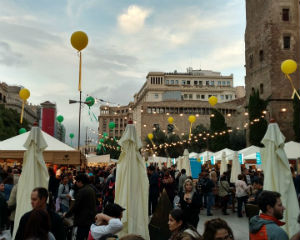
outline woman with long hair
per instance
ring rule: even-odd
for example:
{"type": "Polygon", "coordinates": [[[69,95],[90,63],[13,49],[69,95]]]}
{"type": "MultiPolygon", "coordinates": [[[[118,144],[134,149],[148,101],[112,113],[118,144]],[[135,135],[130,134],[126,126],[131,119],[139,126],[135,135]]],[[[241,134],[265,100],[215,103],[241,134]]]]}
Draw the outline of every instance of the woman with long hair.
{"type": "Polygon", "coordinates": [[[183,185],[183,191],[180,196],[180,206],[183,211],[186,218],[187,222],[195,228],[197,228],[197,227],[199,220],[199,216],[201,205],[201,200],[199,195],[197,191],[195,191],[195,188],[193,183],[191,179],[186,179],[183,185]]]}
{"type": "Polygon", "coordinates": [[[31,212],[29,219],[25,227],[24,238],[24,240],[55,240],[55,239],[54,235],[50,232],[50,219],[48,214],[45,210],[41,209],[36,209],[31,212]]]}
{"type": "Polygon", "coordinates": [[[174,209],[170,212],[169,217],[169,222],[168,220],[169,230],[170,230],[172,234],[169,240],[202,240],[201,236],[193,226],[188,225],[183,212],[181,209],[174,209]]]}
{"type": "Polygon", "coordinates": [[[203,238],[206,240],[234,240],[233,232],[232,231],[228,224],[223,220],[219,218],[215,219],[213,219],[206,222],[204,227],[205,227],[203,235],[203,238]]]}

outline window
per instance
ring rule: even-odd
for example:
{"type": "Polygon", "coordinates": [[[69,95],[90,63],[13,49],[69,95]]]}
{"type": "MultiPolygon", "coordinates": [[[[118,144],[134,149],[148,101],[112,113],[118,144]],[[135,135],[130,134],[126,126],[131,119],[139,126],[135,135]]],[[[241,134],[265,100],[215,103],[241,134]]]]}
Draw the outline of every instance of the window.
{"type": "Polygon", "coordinates": [[[193,99],[193,94],[189,94],[189,99],[193,99]]]}
{"type": "Polygon", "coordinates": [[[261,63],[264,59],[264,54],[263,50],[260,50],[259,53],[259,59],[261,63]]]}
{"type": "Polygon", "coordinates": [[[205,99],[205,95],[201,95],[201,99],[205,99]]]}
{"type": "Polygon", "coordinates": [[[0,102],[2,99],[2,93],[0,93],[0,102]]]}
{"type": "Polygon", "coordinates": [[[198,85],[198,81],[194,81],[194,85],[198,85]]]}
{"type": "Polygon", "coordinates": [[[232,100],[232,95],[229,95],[229,99],[232,100]]]}
{"type": "Polygon", "coordinates": [[[209,86],[209,81],[206,81],[206,86],[209,86]]]}
{"type": "Polygon", "coordinates": [[[182,85],[185,85],[186,83],[186,81],[184,80],[182,80],[182,85]]]}
{"type": "Polygon", "coordinates": [[[184,95],[185,100],[188,96],[187,94],[184,94],[184,95]]]}
{"type": "Polygon", "coordinates": [[[222,95],[220,96],[221,100],[224,100],[224,95],[222,95]]]}
{"type": "Polygon", "coordinates": [[[229,96],[227,95],[225,95],[225,99],[228,100],[229,98],[229,96]]]}
{"type": "Polygon", "coordinates": [[[253,55],[252,53],[249,57],[249,67],[252,68],[253,66],[253,55]]]}
{"type": "Polygon", "coordinates": [[[147,109],[147,113],[151,114],[149,113],[151,113],[151,108],[149,106],[147,109]]]}
{"type": "Polygon", "coordinates": [[[208,95],[208,99],[209,98],[213,95],[208,95]]]}
{"type": "Polygon", "coordinates": [[[179,83],[179,81],[177,79],[176,82],[177,86],[179,83]]]}
{"type": "Polygon", "coordinates": [[[282,8],[282,21],[289,21],[289,16],[290,18],[289,13],[289,9],[288,8],[284,8],[283,10],[282,8]]]}
{"type": "Polygon", "coordinates": [[[263,84],[260,84],[260,94],[263,94],[264,90],[264,88],[263,84]]]}
{"type": "Polygon", "coordinates": [[[291,39],[290,38],[292,37],[288,36],[284,36],[283,39],[283,48],[286,49],[290,49],[290,41],[291,39]]]}
{"type": "Polygon", "coordinates": [[[190,81],[187,81],[187,85],[190,85],[190,81]]]}
{"type": "Polygon", "coordinates": [[[157,99],[159,98],[159,94],[158,93],[154,93],[154,98],[157,99]]]}
{"type": "Polygon", "coordinates": [[[227,81],[227,86],[230,86],[230,81],[227,81]]]}
{"type": "Polygon", "coordinates": [[[196,97],[198,99],[200,99],[200,94],[197,94],[196,97]]]}
{"type": "Polygon", "coordinates": [[[202,81],[199,81],[199,85],[203,86],[202,85],[202,81]]]}
{"type": "Polygon", "coordinates": [[[174,80],[171,80],[171,84],[174,85],[174,80]]]}
{"type": "Polygon", "coordinates": [[[164,82],[168,85],[169,84],[169,80],[167,80],[164,82]]]}
{"type": "Polygon", "coordinates": [[[218,81],[218,86],[221,86],[221,81],[218,81]]]}
{"type": "Polygon", "coordinates": [[[222,81],[222,85],[225,86],[225,81],[222,81]]]}
{"type": "Polygon", "coordinates": [[[211,86],[214,86],[214,81],[211,81],[211,86]]]}

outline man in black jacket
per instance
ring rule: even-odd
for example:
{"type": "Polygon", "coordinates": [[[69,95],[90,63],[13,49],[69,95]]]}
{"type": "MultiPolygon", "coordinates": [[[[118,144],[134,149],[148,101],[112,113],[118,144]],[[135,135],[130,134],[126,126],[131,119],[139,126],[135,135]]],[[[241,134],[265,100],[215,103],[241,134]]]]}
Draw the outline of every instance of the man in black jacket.
{"type": "Polygon", "coordinates": [[[89,184],[89,180],[86,174],[83,173],[76,176],[75,181],[76,179],[76,185],[79,189],[75,197],[75,203],[65,215],[67,217],[74,215],[74,226],[77,226],[77,231],[76,240],[83,240],[87,239],[89,232],[91,224],[94,222],[96,213],[96,199],[95,192],[89,184]]]}
{"type": "MultiPolygon", "coordinates": [[[[50,218],[50,232],[54,235],[56,240],[65,240],[65,234],[61,217],[50,209],[51,208],[47,208],[47,203],[48,193],[47,189],[40,187],[38,187],[33,190],[31,194],[31,200],[32,208],[35,209],[42,209],[46,210],[50,218]]],[[[25,228],[28,221],[32,212],[32,211],[25,213],[20,220],[20,221],[17,232],[15,238],[15,240],[23,240],[24,238],[25,228]]]]}

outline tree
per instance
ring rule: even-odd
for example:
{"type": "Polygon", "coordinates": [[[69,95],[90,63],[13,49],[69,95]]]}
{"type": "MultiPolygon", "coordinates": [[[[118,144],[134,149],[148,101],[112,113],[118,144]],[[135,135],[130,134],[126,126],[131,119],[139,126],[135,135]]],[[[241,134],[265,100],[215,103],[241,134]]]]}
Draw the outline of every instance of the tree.
{"type": "Polygon", "coordinates": [[[152,141],[147,137],[145,138],[145,142],[151,146],[158,157],[159,156],[166,157],[167,155],[166,150],[165,152],[165,147],[160,148],[161,143],[162,144],[165,144],[167,141],[167,137],[165,133],[158,128],[156,128],[153,132],[153,137],[152,141]],[[154,142],[155,148],[153,145],[154,142]]]}
{"type": "Polygon", "coordinates": [[[209,139],[209,147],[211,151],[215,152],[223,149],[229,147],[229,137],[227,124],[226,124],[224,116],[217,110],[216,109],[212,109],[212,113],[214,116],[210,118],[210,130],[211,134],[215,137],[209,139]],[[218,132],[218,135],[215,135],[216,132],[218,132]],[[225,132],[225,133],[222,132],[226,131],[225,132]]]}
{"type": "Polygon", "coordinates": [[[2,106],[0,103],[0,141],[13,137],[17,135],[20,128],[25,128],[26,130],[30,130],[29,127],[27,119],[23,119],[23,123],[21,125],[20,120],[20,115],[16,110],[10,109],[6,109],[3,104],[2,106]]]}
{"type": "Polygon", "coordinates": [[[189,152],[195,152],[199,153],[202,152],[207,149],[207,142],[201,138],[199,138],[199,134],[201,134],[209,132],[209,131],[206,127],[201,124],[199,125],[197,125],[194,129],[193,127],[192,132],[193,136],[197,136],[198,141],[197,142],[192,138],[191,144],[190,144],[188,148],[189,152]]]}
{"type": "MultiPolygon", "coordinates": [[[[300,100],[295,96],[293,100],[293,107],[294,111],[293,118],[293,127],[295,134],[295,141],[300,142],[300,100]]],[[[298,91],[299,92],[300,94],[300,91],[298,91]]]]}
{"type": "Polygon", "coordinates": [[[234,130],[233,131],[230,135],[230,149],[237,151],[238,151],[245,148],[246,146],[246,136],[244,131],[240,131],[234,130]]]}
{"type": "Polygon", "coordinates": [[[257,146],[262,147],[261,141],[265,134],[267,129],[267,122],[265,119],[261,118],[262,114],[262,112],[266,110],[269,100],[264,100],[260,98],[259,92],[258,90],[254,90],[250,96],[249,99],[248,109],[249,115],[248,113],[250,123],[252,122],[254,124],[250,124],[249,132],[249,140],[251,144],[257,146]]]}
{"type": "Polygon", "coordinates": [[[120,155],[121,151],[121,149],[116,140],[116,138],[104,138],[103,137],[104,141],[98,145],[96,152],[97,155],[103,155],[110,154],[110,158],[114,159],[118,159],[120,155]]]}

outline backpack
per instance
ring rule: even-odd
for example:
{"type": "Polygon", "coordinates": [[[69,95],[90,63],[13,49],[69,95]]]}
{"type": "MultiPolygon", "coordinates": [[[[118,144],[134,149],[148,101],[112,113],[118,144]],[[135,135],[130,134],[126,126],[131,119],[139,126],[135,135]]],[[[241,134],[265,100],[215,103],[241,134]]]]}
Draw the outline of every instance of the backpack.
{"type": "Polygon", "coordinates": [[[208,193],[210,189],[209,183],[209,179],[203,178],[199,181],[198,185],[198,189],[200,189],[201,193],[208,193]]]}

